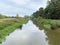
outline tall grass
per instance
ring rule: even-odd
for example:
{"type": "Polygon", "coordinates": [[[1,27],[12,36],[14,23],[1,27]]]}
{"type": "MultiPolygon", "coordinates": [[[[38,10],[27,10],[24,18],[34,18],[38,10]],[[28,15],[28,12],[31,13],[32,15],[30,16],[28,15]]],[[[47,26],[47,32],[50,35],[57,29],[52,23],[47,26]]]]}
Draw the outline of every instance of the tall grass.
{"type": "Polygon", "coordinates": [[[34,19],[32,19],[34,23],[40,27],[45,28],[43,29],[53,30],[59,28],[60,28],[60,20],[56,20],[48,19],[36,18],[34,19]]]}

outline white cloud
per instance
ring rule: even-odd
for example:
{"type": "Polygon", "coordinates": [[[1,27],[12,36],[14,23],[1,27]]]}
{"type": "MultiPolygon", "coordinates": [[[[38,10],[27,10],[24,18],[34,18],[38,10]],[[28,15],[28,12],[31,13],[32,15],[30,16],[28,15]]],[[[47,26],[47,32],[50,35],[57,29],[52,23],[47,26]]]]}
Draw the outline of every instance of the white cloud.
{"type": "Polygon", "coordinates": [[[29,0],[7,0],[5,1],[1,0],[3,1],[0,0],[0,13],[10,15],[16,15],[18,13],[21,15],[19,16],[30,15],[41,7],[45,7],[46,5],[46,1],[48,0],[42,0],[42,2],[37,1],[37,2],[34,0],[35,1],[29,0]]]}
{"type": "Polygon", "coordinates": [[[23,5],[30,1],[31,0],[9,0],[9,1],[14,3],[18,5],[23,5]]]}
{"type": "Polygon", "coordinates": [[[45,8],[46,6],[47,0],[42,0],[42,2],[30,2],[27,6],[27,8],[31,9],[35,11],[39,9],[41,7],[45,8]]]}
{"type": "Polygon", "coordinates": [[[0,9],[5,9],[10,7],[11,6],[4,4],[6,3],[0,2],[0,9]]]}
{"type": "Polygon", "coordinates": [[[43,7],[41,5],[33,3],[32,3],[28,5],[28,9],[29,8],[36,10],[37,10],[41,7],[43,7]]]}

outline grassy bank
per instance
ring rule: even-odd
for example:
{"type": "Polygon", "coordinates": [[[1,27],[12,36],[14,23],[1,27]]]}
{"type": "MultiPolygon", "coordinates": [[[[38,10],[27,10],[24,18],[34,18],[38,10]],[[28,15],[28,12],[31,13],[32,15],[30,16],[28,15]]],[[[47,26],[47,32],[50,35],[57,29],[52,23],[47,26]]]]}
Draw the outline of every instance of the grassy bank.
{"type": "Polygon", "coordinates": [[[1,22],[0,22],[0,43],[5,39],[6,36],[10,34],[12,32],[18,27],[21,25],[25,23],[28,21],[27,19],[21,19],[21,20],[15,19],[15,20],[8,20],[8,22],[5,20],[1,22]],[[5,21],[6,21],[6,22],[5,21]],[[4,22],[4,23],[3,22],[4,22]],[[8,23],[9,22],[9,23],[8,23]],[[1,23],[2,23],[2,24],[1,23]]]}
{"type": "Polygon", "coordinates": [[[35,18],[33,19],[32,19],[35,24],[40,27],[46,29],[50,30],[54,30],[58,28],[60,28],[60,20],[56,20],[46,19],[39,18],[35,18]]]}

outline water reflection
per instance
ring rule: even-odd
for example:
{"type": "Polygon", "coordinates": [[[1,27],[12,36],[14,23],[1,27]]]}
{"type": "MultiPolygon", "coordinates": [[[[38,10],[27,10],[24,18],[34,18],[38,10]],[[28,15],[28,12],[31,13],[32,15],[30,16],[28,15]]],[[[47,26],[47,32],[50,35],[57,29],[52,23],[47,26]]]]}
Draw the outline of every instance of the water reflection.
{"type": "MultiPolygon", "coordinates": [[[[60,27],[59,29],[51,30],[49,30],[45,29],[44,31],[47,37],[46,40],[48,41],[48,45],[60,45],[60,27]]],[[[43,29],[42,26],[37,23],[34,22],[35,26],[36,25],[41,29],[43,29]]]]}
{"type": "Polygon", "coordinates": [[[20,29],[17,29],[12,33],[8,36],[6,37],[6,41],[1,44],[2,45],[48,45],[48,41],[47,43],[46,38],[47,37],[44,32],[44,30],[39,30],[38,27],[35,26],[32,21],[30,21],[26,24],[23,24],[21,31],[20,29]]]}
{"type": "Polygon", "coordinates": [[[52,45],[60,45],[60,29],[58,30],[59,29],[55,30],[47,30],[45,31],[47,36],[48,36],[49,44],[52,45]]]}

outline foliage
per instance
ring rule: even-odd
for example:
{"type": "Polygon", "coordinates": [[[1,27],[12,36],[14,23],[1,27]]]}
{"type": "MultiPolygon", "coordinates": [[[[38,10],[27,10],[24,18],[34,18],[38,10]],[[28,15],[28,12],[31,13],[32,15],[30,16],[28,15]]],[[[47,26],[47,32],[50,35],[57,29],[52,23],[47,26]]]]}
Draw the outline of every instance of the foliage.
{"type": "Polygon", "coordinates": [[[44,10],[42,7],[37,11],[32,14],[34,18],[42,17],[48,19],[60,19],[60,0],[51,0],[50,2],[49,0],[47,6],[44,10]]]}
{"type": "Polygon", "coordinates": [[[45,29],[52,30],[59,28],[60,28],[60,20],[57,20],[47,19],[35,18],[33,19],[32,19],[34,23],[35,24],[40,27],[45,29]]]}
{"type": "Polygon", "coordinates": [[[44,24],[43,27],[47,29],[51,29],[51,25],[49,24],[44,24]]]}
{"type": "Polygon", "coordinates": [[[32,17],[38,18],[39,17],[43,17],[44,15],[44,9],[41,7],[40,9],[32,14],[34,16],[32,17]]]}
{"type": "Polygon", "coordinates": [[[19,18],[19,14],[18,15],[17,13],[16,18],[19,18]]]}

